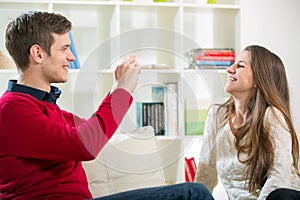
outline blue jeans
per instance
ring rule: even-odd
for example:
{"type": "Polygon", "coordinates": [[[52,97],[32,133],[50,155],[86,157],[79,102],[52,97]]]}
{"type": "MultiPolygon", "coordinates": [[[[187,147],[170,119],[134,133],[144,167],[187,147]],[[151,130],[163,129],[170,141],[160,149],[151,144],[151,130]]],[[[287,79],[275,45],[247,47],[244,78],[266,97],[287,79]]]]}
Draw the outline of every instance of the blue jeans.
{"type": "Polygon", "coordinates": [[[187,183],[183,183],[171,185],[147,188],[132,190],[111,195],[98,198],[94,200],[213,200],[212,195],[205,185],[200,183],[188,182],[187,183]]]}

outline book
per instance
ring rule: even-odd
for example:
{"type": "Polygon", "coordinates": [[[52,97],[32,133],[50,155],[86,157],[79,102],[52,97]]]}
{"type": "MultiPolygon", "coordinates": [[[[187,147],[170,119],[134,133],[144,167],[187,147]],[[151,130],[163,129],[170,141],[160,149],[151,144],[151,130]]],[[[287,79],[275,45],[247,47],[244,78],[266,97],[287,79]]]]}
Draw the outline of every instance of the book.
{"type": "Polygon", "coordinates": [[[206,118],[207,117],[208,109],[212,102],[211,99],[202,98],[200,99],[196,99],[194,100],[190,99],[186,99],[184,103],[185,104],[184,115],[184,120],[185,124],[184,125],[185,131],[185,135],[203,135],[204,131],[204,127],[206,118]]]}
{"type": "Polygon", "coordinates": [[[235,52],[234,50],[229,48],[220,49],[214,48],[216,49],[204,49],[200,50],[200,53],[205,56],[235,56],[235,52]]]}
{"type": "Polygon", "coordinates": [[[176,82],[167,82],[169,83],[165,83],[166,87],[166,119],[167,117],[166,124],[166,134],[170,136],[177,136],[178,134],[178,90],[178,83],[176,82]]]}
{"type": "Polygon", "coordinates": [[[202,55],[204,56],[199,55],[195,57],[196,61],[202,60],[206,60],[210,61],[208,60],[219,61],[230,61],[234,62],[235,60],[235,56],[210,56],[202,55]]]}
{"type": "Polygon", "coordinates": [[[136,114],[137,128],[143,127],[146,126],[152,126],[154,129],[155,135],[165,135],[165,126],[164,107],[164,103],[162,102],[136,102],[136,114]]]}
{"type": "Polygon", "coordinates": [[[70,64],[69,68],[72,69],[80,69],[80,64],[78,55],[76,49],[74,40],[71,30],[69,33],[69,37],[71,42],[70,49],[74,56],[75,56],[75,60],[72,62],[70,64]]]}
{"type": "Polygon", "coordinates": [[[155,102],[164,102],[165,100],[165,86],[152,86],[151,90],[152,96],[152,101],[155,102]]]}
{"type": "Polygon", "coordinates": [[[229,66],[233,64],[235,62],[231,61],[221,60],[222,61],[218,60],[196,60],[196,65],[199,66],[229,66]]]}
{"type": "Polygon", "coordinates": [[[185,157],[185,178],[186,182],[194,182],[194,180],[196,173],[197,167],[195,162],[194,157],[185,157]]]}

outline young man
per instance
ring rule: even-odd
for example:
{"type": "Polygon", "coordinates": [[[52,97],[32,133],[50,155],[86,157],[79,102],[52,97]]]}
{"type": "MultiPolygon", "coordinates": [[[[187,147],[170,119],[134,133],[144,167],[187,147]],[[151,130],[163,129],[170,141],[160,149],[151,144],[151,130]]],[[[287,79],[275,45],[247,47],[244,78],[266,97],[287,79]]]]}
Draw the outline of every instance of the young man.
{"type": "MultiPolygon", "coordinates": [[[[75,58],[70,49],[70,40],[68,33],[71,29],[71,22],[61,15],[44,12],[28,12],[18,17],[8,25],[6,32],[6,47],[16,64],[19,72],[18,80],[10,80],[6,91],[0,99],[0,199],[91,199],[92,195],[89,190],[86,176],[80,161],[94,159],[102,148],[114,133],[130,106],[132,101],[131,93],[136,88],[140,71],[134,56],[127,57],[116,69],[114,73],[114,85],[110,93],[105,98],[93,115],[88,119],[83,119],[71,113],[61,110],[56,103],[61,91],[57,87],[51,86],[51,83],[67,82],[68,78],[68,67],[75,58]]],[[[105,197],[102,199],[212,199],[205,186],[195,183],[177,185],[136,190],[105,197]]]]}

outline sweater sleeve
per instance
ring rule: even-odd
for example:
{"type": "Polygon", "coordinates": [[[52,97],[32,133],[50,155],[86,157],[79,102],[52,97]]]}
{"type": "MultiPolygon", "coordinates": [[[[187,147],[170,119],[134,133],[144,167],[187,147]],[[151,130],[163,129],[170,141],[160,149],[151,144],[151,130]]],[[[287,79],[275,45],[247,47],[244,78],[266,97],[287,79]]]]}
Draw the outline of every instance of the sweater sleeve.
{"type": "Polygon", "coordinates": [[[89,160],[94,159],[102,148],[113,134],[127,112],[132,102],[132,97],[125,89],[117,89],[105,98],[96,111],[89,119],[82,119],[76,116],[66,112],[62,112],[57,106],[45,102],[50,108],[43,107],[41,102],[28,96],[17,98],[13,94],[11,97],[13,100],[1,103],[0,130],[1,139],[0,144],[1,154],[6,155],[25,157],[29,157],[38,159],[61,160],[89,160]],[[74,123],[68,123],[73,120],[74,123]]]}
{"type": "Polygon", "coordinates": [[[204,131],[204,135],[203,142],[201,149],[199,161],[195,178],[195,181],[200,182],[206,185],[211,192],[212,192],[218,181],[217,176],[216,162],[217,152],[215,136],[216,136],[216,107],[214,106],[209,110],[208,115],[206,119],[204,131]]]}
{"type": "Polygon", "coordinates": [[[283,116],[281,112],[275,108],[272,110],[269,108],[266,113],[265,119],[266,123],[270,123],[270,135],[272,139],[274,147],[274,162],[272,167],[269,172],[267,180],[262,189],[258,199],[261,200],[265,199],[269,193],[276,189],[281,188],[291,188],[293,171],[293,160],[291,151],[292,147],[292,143],[291,136],[289,132],[283,116]]]}

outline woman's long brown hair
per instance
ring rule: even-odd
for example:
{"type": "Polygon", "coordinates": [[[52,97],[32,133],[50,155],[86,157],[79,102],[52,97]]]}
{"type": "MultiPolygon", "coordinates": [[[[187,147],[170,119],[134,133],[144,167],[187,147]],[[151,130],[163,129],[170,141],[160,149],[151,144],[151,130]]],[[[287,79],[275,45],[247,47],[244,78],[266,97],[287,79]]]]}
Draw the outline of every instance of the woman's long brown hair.
{"type": "MultiPolygon", "coordinates": [[[[293,165],[299,175],[298,165],[299,155],[299,145],[292,120],[290,109],[290,98],[289,89],[285,69],[283,64],[279,57],[265,48],[257,45],[253,45],[245,48],[244,50],[250,52],[250,60],[253,72],[253,78],[257,86],[255,91],[248,101],[248,108],[249,114],[246,121],[243,126],[238,129],[235,134],[235,146],[238,152],[238,160],[247,165],[246,177],[249,181],[249,192],[253,193],[262,188],[267,178],[268,173],[274,162],[274,149],[271,138],[269,134],[270,128],[264,120],[265,113],[267,108],[277,108],[283,115],[292,139],[292,147],[293,165]],[[247,158],[245,159],[240,157],[241,154],[246,154],[247,158]]],[[[235,112],[234,102],[231,96],[228,101],[221,105],[218,109],[226,108],[226,112],[217,112],[221,115],[221,124],[220,129],[229,119],[230,114],[235,112]]]]}

